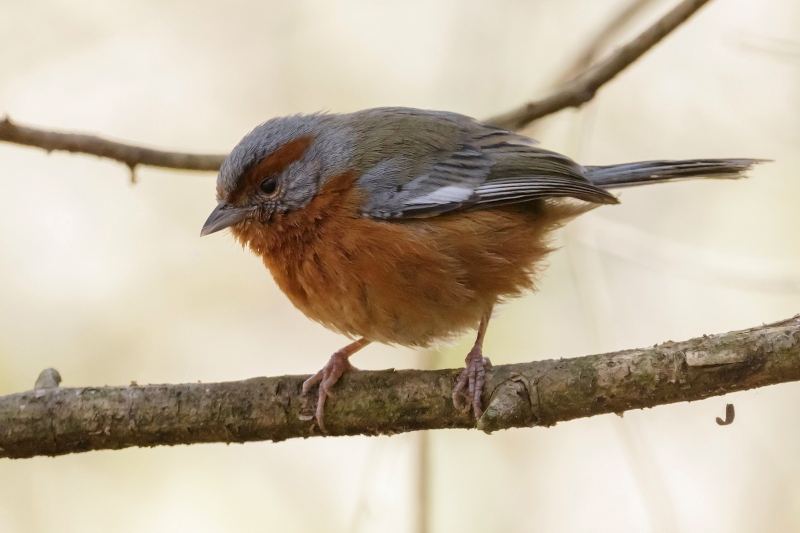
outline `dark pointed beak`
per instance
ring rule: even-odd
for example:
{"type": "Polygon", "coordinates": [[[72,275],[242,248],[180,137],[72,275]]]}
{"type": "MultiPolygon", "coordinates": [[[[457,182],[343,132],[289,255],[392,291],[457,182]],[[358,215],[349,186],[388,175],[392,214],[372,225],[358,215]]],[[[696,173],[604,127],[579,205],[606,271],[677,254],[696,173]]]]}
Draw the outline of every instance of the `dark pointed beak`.
{"type": "Polygon", "coordinates": [[[251,211],[250,208],[235,207],[229,206],[222,200],[212,212],[206,221],[201,231],[201,236],[205,236],[219,231],[229,227],[244,219],[251,211]]]}

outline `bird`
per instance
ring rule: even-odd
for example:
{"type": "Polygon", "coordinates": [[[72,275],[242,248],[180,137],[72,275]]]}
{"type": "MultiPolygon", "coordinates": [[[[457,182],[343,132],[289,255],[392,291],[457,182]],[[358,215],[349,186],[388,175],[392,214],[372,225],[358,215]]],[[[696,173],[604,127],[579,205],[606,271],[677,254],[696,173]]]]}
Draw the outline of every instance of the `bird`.
{"type": "Polygon", "coordinates": [[[648,161],[602,166],[583,166],[564,155],[545,149],[529,137],[456,113],[387,106],[344,114],[328,113],[299,114],[269,119],[244,136],[221,165],[216,184],[217,205],[202,227],[201,237],[229,228],[236,241],[260,257],[276,283],[294,305],[309,318],[353,341],[333,354],[322,369],[303,383],[302,394],[309,394],[318,383],[315,420],[324,433],[324,405],[342,374],[355,370],[348,358],[372,342],[421,348],[477,330],[476,339],[452,391],[453,406],[479,419],[483,414],[482,391],[491,360],[483,355],[483,342],[494,307],[533,290],[552,248],[552,232],[572,219],[596,207],[620,202],[610,189],[696,178],[741,178],[759,159],[705,159],[648,161]]]}

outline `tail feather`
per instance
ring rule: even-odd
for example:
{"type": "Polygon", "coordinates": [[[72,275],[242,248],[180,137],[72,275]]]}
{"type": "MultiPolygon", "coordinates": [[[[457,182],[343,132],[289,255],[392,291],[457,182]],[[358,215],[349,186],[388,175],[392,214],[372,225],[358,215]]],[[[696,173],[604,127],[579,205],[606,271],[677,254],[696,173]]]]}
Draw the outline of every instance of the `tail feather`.
{"type": "Polygon", "coordinates": [[[655,183],[688,179],[708,178],[719,179],[736,179],[743,178],[753,165],[769,161],[758,159],[698,159],[696,160],[661,161],[650,161],[604,166],[590,166],[584,167],[586,176],[593,184],[605,189],[627,187],[655,183]]]}

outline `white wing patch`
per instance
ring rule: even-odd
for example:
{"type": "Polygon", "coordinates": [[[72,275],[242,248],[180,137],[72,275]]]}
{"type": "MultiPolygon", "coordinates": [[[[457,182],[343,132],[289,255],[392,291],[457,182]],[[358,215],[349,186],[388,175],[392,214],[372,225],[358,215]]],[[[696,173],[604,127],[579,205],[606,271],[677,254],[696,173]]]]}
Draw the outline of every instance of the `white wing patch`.
{"type": "Polygon", "coordinates": [[[452,203],[464,202],[469,199],[473,194],[473,189],[452,185],[442,187],[424,195],[418,197],[410,198],[405,201],[405,205],[442,205],[452,203]]]}

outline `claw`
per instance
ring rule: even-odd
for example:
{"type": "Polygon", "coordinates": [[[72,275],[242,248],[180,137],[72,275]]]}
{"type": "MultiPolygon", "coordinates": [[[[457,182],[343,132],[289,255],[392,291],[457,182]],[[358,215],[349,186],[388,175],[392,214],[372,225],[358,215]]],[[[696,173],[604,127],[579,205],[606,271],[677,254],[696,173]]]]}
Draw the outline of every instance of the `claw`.
{"type": "Polygon", "coordinates": [[[491,307],[481,319],[475,344],[468,354],[465,360],[465,368],[460,375],[452,393],[452,397],[455,408],[467,413],[471,408],[477,420],[483,415],[481,396],[485,380],[486,369],[492,368],[490,360],[482,355],[482,347],[485,334],[491,314],[491,307]],[[467,400],[466,404],[461,400],[467,400]]]}
{"type": "Polygon", "coordinates": [[[335,396],[331,393],[331,389],[345,372],[357,370],[348,360],[351,355],[371,342],[361,339],[334,353],[324,367],[314,375],[305,381],[302,386],[302,390],[303,394],[307,394],[315,384],[319,383],[318,399],[315,414],[316,421],[321,431],[325,433],[326,431],[323,420],[324,406],[326,398],[335,396]]]}
{"type": "Polygon", "coordinates": [[[303,382],[302,389],[302,394],[307,394],[314,384],[322,380],[322,369],[314,375],[303,382]]]}
{"type": "Polygon", "coordinates": [[[476,346],[467,356],[465,361],[466,366],[460,375],[452,394],[454,406],[461,411],[468,412],[471,408],[476,419],[480,418],[483,413],[481,401],[481,396],[485,380],[486,369],[491,368],[491,362],[487,357],[483,357],[480,348],[476,346]],[[466,404],[462,401],[466,399],[466,404]]]}

